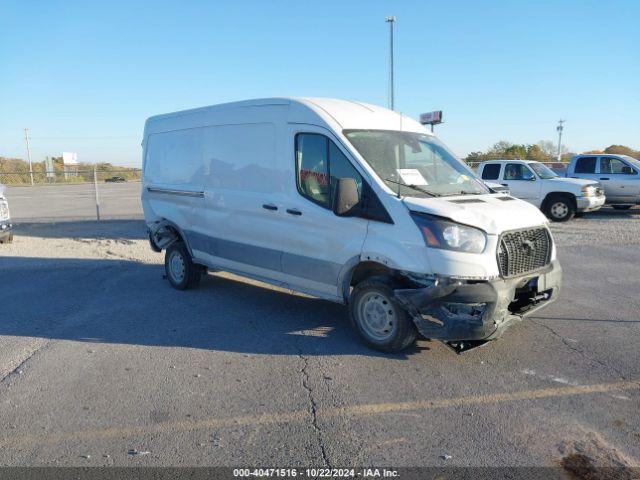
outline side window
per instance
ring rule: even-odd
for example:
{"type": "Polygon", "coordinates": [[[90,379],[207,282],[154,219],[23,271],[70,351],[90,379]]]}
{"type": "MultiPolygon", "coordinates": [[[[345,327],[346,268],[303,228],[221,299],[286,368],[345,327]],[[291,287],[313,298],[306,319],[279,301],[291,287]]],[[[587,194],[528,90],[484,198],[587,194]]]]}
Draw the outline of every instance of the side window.
{"type": "Polygon", "coordinates": [[[535,177],[531,171],[526,165],[522,164],[509,163],[505,167],[504,180],[530,180],[535,177]]]}
{"type": "Polygon", "coordinates": [[[633,170],[628,167],[628,165],[619,159],[610,157],[600,157],[600,173],[611,174],[625,174],[634,173],[633,170]]]}
{"type": "Polygon", "coordinates": [[[582,173],[591,174],[595,173],[596,157],[579,157],[576,161],[574,172],[577,173],[582,173]]]}
{"type": "Polygon", "coordinates": [[[487,180],[497,180],[499,177],[501,166],[501,164],[493,163],[489,164],[486,164],[483,169],[482,174],[482,179],[487,180]]]}
{"type": "Polygon", "coordinates": [[[325,136],[317,134],[298,134],[296,137],[296,173],[298,189],[302,195],[323,206],[328,208],[330,204],[330,198],[328,168],[328,156],[327,139],[325,136]]]}
{"type": "Polygon", "coordinates": [[[318,134],[302,133],[296,135],[296,179],[299,192],[304,196],[326,208],[331,208],[333,195],[339,178],[353,178],[356,182],[360,195],[362,190],[363,179],[339,148],[328,137],[318,134]]]}

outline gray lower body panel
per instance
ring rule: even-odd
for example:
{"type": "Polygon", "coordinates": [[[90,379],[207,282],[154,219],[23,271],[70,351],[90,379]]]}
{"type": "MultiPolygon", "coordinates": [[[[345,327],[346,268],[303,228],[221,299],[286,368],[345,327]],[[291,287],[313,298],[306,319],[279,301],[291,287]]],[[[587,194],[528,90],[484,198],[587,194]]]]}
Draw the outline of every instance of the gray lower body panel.
{"type": "Polygon", "coordinates": [[[294,254],[278,250],[212,237],[193,231],[186,232],[190,247],[214,256],[273,271],[282,272],[286,274],[330,285],[336,285],[343,265],[307,256],[294,254]]]}

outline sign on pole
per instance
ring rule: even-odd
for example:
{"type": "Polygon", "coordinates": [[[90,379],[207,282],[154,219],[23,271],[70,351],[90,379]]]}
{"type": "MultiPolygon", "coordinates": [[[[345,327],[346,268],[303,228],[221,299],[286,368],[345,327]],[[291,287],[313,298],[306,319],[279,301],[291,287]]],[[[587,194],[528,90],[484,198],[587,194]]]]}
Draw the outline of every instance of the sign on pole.
{"type": "Polygon", "coordinates": [[[434,111],[420,114],[420,123],[424,125],[432,125],[439,124],[443,122],[442,117],[443,119],[442,111],[434,111]]]}
{"type": "Polygon", "coordinates": [[[77,153],[73,152],[63,152],[62,156],[63,158],[63,164],[66,165],[76,165],[78,164],[77,157],[77,153]]]}

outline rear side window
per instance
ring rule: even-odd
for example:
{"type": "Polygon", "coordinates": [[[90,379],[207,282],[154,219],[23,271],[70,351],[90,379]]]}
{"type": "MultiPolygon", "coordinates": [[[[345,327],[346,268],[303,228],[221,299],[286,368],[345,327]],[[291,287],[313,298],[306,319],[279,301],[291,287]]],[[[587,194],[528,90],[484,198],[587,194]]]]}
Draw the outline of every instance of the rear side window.
{"type": "Polygon", "coordinates": [[[596,157],[582,157],[577,159],[575,166],[574,173],[595,173],[596,161],[596,157]]]}
{"type": "Polygon", "coordinates": [[[362,193],[362,178],[338,147],[328,137],[318,134],[302,133],[296,135],[295,147],[296,169],[296,178],[298,190],[300,194],[312,201],[326,208],[331,208],[333,195],[338,179],[343,178],[354,178],[358,187],[358,191],[362,193]]]}
{"type": "Polygon", "coordinates": [[[486,164],[483,169],[482,174],[482,179],[487,180],[497,180],[499,177],[501,166],[500,164],[486,164]]]}

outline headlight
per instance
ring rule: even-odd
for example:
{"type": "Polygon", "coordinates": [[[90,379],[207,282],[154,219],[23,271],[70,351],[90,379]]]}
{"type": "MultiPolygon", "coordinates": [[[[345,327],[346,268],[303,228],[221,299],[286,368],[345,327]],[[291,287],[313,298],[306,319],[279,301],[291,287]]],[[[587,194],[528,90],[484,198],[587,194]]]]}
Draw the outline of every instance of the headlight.
{"type": "Polygon", "coordinates": [[[581,190],[583,198],[584,197],[592,197],[596,196],[596,187],[592,185],[586,185],[588,186],[583,186],[581,190]]]}
{"type": "Polygon", "coordinates": [[[469,226],[456,223],[442,218],[420,213],[412,212],[411,214],[412,218],[420,230],[427,246],[436,248],[473,253],[482,253],[485,248],[487,240],[486,235],[482,230],[469,226]]]}

